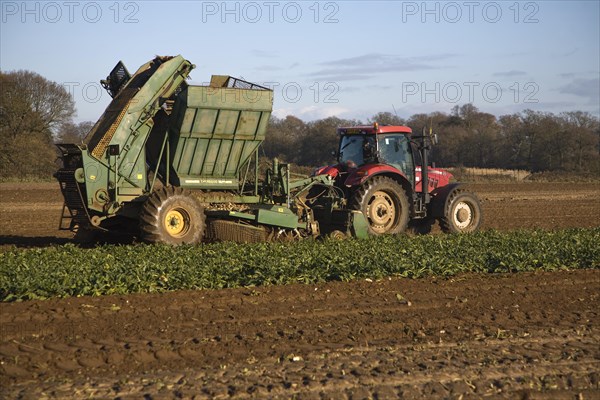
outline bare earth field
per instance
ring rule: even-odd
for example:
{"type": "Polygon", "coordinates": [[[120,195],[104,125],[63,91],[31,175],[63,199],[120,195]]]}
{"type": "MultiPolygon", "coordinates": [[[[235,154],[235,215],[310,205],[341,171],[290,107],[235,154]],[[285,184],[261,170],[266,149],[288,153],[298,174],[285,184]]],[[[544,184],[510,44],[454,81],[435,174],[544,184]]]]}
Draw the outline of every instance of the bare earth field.
{"type": "MultiPolygon", "coordinates": [[[[477,399],[481,398],[564,399],[599,399],[600,393],[600,270],[500,275],[466,275],[450,279],[390,280],[302,285],[144,295],[90,297],[0,304],[0,398],[244,398],[416,398],[477,399]]],[[[521,183],[517,184],[475,184],[471,186],[483,201],[484,228],[507,229],[586,227],[600,226],[600,187],[596,184],[521,183]]],[[[68,242],[70,233],[56,231],[62,202],[57,184],[0,184],[0,248],[49,246],[68,242]]]]}

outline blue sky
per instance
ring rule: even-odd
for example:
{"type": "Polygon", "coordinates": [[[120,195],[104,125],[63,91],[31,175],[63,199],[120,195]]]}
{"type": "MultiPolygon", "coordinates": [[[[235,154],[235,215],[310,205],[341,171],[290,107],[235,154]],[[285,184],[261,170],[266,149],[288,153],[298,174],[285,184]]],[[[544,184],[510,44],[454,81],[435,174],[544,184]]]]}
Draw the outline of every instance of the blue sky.
{"type": "Polygon", "coordinates": [[[396,1],[258,1],[254,2],[190,1],[116,1],[26,2],[1,0],[0,68],[3,72],[27,68],[64,85],[73,93],[78,110],[77,121],[96,120],[110,101],[108,94],[101,91],[98,81],[106,76],[118,60],[123,60],[131,72],[156,55],[182,55],[195,64],[191,82],[200,84],[207,82],[212,74],[228,74],[273,87],[275,94],[274,113],[280,117],[290,114],[308,120],[332,116],[364,120],[381,110],[407,117],[415,113],[436,111],[449,112],[453,106],[472,102],[482,111],[500,115],[530,109],[553,112],[581,110],[600,115],[600,11],[599,1],[466,1],[448,2],[396,1]]]}

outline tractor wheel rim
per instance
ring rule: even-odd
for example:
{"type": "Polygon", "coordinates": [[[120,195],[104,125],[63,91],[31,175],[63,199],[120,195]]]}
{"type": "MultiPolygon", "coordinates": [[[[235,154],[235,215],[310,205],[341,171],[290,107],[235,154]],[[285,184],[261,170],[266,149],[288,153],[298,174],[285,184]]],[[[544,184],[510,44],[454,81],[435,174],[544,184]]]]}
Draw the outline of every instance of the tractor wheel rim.
{"type": "Polygon", "coordinates": [[[461,229],[467,228],[472,222],[473,218],[473,213],[472,209],[468,203],[464,202],[459,202],[456,206],[453,215],[454,224],[461,229]]]}
{"type": "Polygon", "coordinates": [[[388,231],[394,223],[396,215],[396,206],[391,196],[387,192],[379,191],[374,193],[369,203],[367,214],[372,230],[377,233],[384,233],[388,231]]]}
{"type": "Polygon", "coordinates": [[[185,235],[189,231],[190,221],[189,214],[185,210],[180,208],[176,208],[168,211],[165,216],[164,223],[167,231],[170,236],[179,238],[185,235]]]}

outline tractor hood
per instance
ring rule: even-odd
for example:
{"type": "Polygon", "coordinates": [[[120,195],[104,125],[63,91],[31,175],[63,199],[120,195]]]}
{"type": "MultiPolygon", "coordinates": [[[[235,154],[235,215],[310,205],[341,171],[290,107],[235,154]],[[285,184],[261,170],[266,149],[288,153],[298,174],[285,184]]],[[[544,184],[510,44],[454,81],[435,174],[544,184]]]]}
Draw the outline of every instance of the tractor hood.
{"type": "MultiPolygon", "coordinates": [[[[451,173],[444,169],[428,167],[428,177],[429,183],[428,192],[430,193],[437,188],[448,185],[453,177],[451,173]]],[[[422,191],[422,170],[421,166],[416,166],[415,171],[415,190],[418,192],[422,191]]]]}
{"type": "MultiPolygon", "coordinates": [[[[364,165],[358,168],[339,163],[338,164],[326,166],[318,168],[313,172],[312,176],[323,175],[329,175],[341,185],[348,187],[354,187],[360,185],[373,176],[383,174],[401,176],[407,179],[404,173],[390,165],[382,164],[376,164],[364,165]]],[[[453,176],[451,173],[443,169],[428,167],[428,173],[429,185],[428,192],[431,192],[437,188],[448,185],[453,176]]],[[[415,191],[420,193],[422,185],[422,169],[420,165],[415,168],[415,191]]]]}
{"type": "Polygon", "coordinates": [[[313,176],[320,175],[328,175],[339,182],[339,184],[350,188],[360,185],[372,176],[384,174],[391,175],[399,175],[406,179],[408,179],[403,172],[392,166],[385,164],[368,164],[358,167],[339,162],[338,164],[319,168],[313,173],[313,176]]]}

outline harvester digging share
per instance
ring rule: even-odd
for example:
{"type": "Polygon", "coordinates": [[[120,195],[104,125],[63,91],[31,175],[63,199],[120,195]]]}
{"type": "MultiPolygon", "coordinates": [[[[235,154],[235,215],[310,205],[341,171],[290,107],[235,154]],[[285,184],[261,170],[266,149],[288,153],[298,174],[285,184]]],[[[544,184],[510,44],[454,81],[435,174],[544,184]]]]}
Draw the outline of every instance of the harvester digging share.
{"type": "Polygon", "coordinates": [[[410,128],[403,126],[366,125],[339,128],[338,164],[317,169],[309,178],[293,180],[289,165],[275,160],[263,178],[259,180],[258,149],[264,140],[273,104],[273,90],[231,76],[213,75],[208,86],[188,85],[185,80],[195,66],[181,56],[155,58],[140,67],[132,76],[120,61],[102,83],[113,99],[88,135],[84,144],[58,144],[64,165],[56,174],[65,201],[59,228],[75,231],[79,237],[95,232],[109,231],[134,235],[149,243],[188,244],[219,240],[251,242],[325,236],[340,237],[402,233],[410,225],[425,233],[436,219],[444,232],[471,232],[477,230],[481,222],[481,209],[478,198],[457,183],[450,183],[451,174],[441,169],[429,167],[428,154],[436,139],[431,133],[413,134],[410,128]]]}

